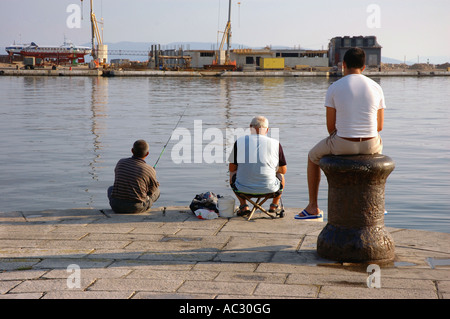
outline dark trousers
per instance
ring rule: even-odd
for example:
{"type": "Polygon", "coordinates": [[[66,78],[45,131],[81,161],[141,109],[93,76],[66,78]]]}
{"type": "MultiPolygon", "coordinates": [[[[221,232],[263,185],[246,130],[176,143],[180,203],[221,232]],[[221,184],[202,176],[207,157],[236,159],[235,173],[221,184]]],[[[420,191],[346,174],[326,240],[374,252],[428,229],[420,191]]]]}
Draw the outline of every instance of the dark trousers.
{"type": "Polygon", "coordinates": [[[158,187],[155,192],[151,196],[147,196],[147,202],[138,202],[115,198],[111,196],[113,188],[113,186],[110,186],[107,191],[109,202],[112,209],[115,213],[125,213],[123,214],[142,213],[148,211],[154,203],[160,196],[160,191],[158,187]]]}

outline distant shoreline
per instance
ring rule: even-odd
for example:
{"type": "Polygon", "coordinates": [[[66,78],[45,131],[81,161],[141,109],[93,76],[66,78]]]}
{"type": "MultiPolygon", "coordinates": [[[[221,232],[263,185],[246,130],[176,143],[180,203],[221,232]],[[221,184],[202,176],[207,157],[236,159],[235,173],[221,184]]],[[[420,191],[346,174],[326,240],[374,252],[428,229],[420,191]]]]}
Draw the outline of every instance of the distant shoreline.
{"type": "MultiPolygon", "coordinates": [[[[112,70],[90,69],[64,68],[55,70],[47,69],[41,69],[27,70],[7,68],[0,68],[0,76],[93,76],[116,77],[228,77],[321,77],[340,77],[343,75],[335,72],[313,71],[297,71],[293,70],[265,71],[216,71],[196,70],[174,71],[150,70],[112,70]]],[[[450,76],[450,71],[434,69],[435,70],[399,70],[377,71],[364,71],[363,74],[367,76],[376,76],[380,77],[391,76],[398,76],[402,77],[409,76],[419,77],[424,76],[430,77],[437,76],[450,76]]]]}

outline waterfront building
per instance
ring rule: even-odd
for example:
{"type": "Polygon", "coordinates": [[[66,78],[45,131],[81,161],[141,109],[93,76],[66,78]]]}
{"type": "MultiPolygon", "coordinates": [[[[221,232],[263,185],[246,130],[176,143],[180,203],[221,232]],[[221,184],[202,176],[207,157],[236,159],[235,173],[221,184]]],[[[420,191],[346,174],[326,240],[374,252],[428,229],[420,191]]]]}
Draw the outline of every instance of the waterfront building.
{"type": "Polygon", "coordinates": [[[270,58],[275,58],[274,54],[268,47],[263,49],[235,49],[231,51],[231,59],[236,61],[236,65],[238,70],[249,71],[254,71],[260,68],[261,64],[261,59],[270,58]]]}
{"type": "Polygon", "coordinates": [[[382,46],[378,44],[377,40],[375,36],[356,36],[352,37],[348,36],[342,37],[335,37],[330,40],[329,45],[328,53],[329,59],[329,66],[337,66],[342,63],[345,52],[349,49],[353,47],[359,47],[365,50],[366,54],[366,65],[370,67],[380,67],[381,63],[381,50],[382,46]]]}
{"type": "Polygon", "coordinates": [[[291,68],[314,67],[328,67],[328,50],[314,50],[292,49],[280,49],[278,50],[274,50],[276,57],[284,58],[285,62],[285,67],[291,68]]]}
{"type": "MultiPolygon", "coordinates": [[[[260,49],[252,49],[248,48],[242,49],[234,49],[230,51],[230,59],[236,62],[236,66],[238,70],[249,71],[253,71],[267,68],[267,63],[263,62],[270,60],[272,62],[276,59],[280,61],[277,64],[277,69],[285,69],[283,68],[295,69],[301,67],[307,67],[311,68],[318,67],[328,67],[328,51],[326,50],[283,49],[272,49],[267,47],[260,49]]],[[[216,51],[214,50],[189,50],[184,53],[192,57],[191,67],[196,68],[202,68],[206,65],[211,64],[215,57],[216,51]]]]}
{"type": "Polygon", "coordinates": [[[211,64],[215,57],[215,50],[186,50],[185,54],[191,57],[191,67],[195,69],[203,69],[204,65],[208,65],[211,64]]]}

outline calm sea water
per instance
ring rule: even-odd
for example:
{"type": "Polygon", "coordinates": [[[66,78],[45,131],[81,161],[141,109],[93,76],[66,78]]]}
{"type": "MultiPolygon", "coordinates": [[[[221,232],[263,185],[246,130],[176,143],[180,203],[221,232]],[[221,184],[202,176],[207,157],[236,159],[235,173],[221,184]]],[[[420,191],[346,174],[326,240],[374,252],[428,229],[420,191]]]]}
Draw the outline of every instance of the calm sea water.
{"type": "MultiPolygon", "coordinates": [[[[184,132],[183,136],[173,136],[156,168],[163,193],[155,207],[174,205],[189,205],[196,194],[209,191],[224,195],[232,195],[228,183],[227,149],[236,137],[229,134],[233,128],[247,128],[252,117],[258,114],[268,116],[271,127],[278,129],[288,164],[287,185],[283,197],[284,205],[290,207],[304,207],[307,203],[306,164],[308,151],[316,142],[326,136],[324,100],[327,87],[337,79],[315,78],[153,78],[31,77],[0,77],[0,211],[63,209],[79,207],[109,208],[105,190],[113,183],[115,165],[118,159],[129,156],[132,143],[139,138],[147,139],[152,152],[146,161],[153,166],[182,113],[186,111],[179,124],[177,132],[184,132]],[[177,152],[182,142],[193,146],[182,153],[177,152]],[[177,165],[181,153],[186,161],[177,165]],[[216,159],[216,163],[208,163],[211,157],[216,159]]],[[[396,161],[396,168],[386,181],[386,225],[394,227],[450,232],[450,109],[450,77],[390,77],[374,79],[384,88],[387,106],[383,131],[384,153],[396,161]]],[[[323,174],[318,203],[327,215],[327,182],[323,174]]]]}

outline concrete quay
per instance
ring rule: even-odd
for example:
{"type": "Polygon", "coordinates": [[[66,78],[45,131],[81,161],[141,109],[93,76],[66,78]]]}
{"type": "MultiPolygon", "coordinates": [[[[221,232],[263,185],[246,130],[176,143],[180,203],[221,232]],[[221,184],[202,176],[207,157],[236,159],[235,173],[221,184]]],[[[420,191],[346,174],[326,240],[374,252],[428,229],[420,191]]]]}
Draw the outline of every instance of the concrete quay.
{"type": "Polygon", "coordinates": [[[83,68],[69,68],[64,68],[54,70],[41,68],[43,69],[26,70],[24,69],[14,69],[10,68],[0,69],[0,75],[9,76],[95,76],[97,77],[102,75],[102,70],[96,69],[91,70],[83,68]]]}
{"type": "Polygon", "coordinates": [[[338,263],[320,258],[316,252],[317,237],[326,223],[318,220],[300,221],[293,218],[300,209],[288,208],[284,218],[271,220],[256,212],[251,222],[241,217],[200,220],[186,207],[153,208],[149,213],[131,215],[115,214],[109,209],[77,209],[11,212],[0,212],[0,298],[31,299],[269,299],[450,299],[450,234],[387,227],[395,242],[396,256],[392,264],[380,265],[378,280],[369,289],[367,265],[338,263]]]}

